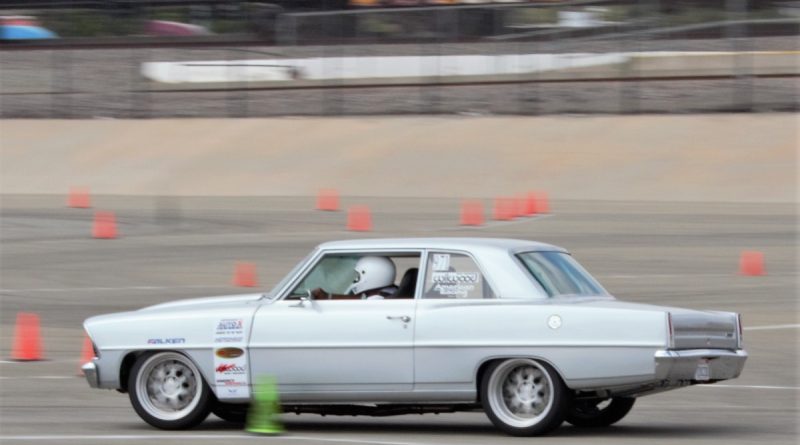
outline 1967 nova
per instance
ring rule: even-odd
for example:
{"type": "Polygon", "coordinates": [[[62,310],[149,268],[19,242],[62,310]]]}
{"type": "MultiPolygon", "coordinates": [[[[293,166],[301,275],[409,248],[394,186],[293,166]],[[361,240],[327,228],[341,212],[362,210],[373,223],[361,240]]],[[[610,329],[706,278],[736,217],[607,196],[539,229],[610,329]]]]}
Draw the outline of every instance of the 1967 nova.
{"type": "Polygon", "coordinates": [[[536,435],[548,432],[566,421],[576,426],[608,426],[625,417],[638,397],[685,386],[737,378],[748,356],[742,348],[741,321],[736,313],[689,310],[616,301],[563,248],[522,240],[461,238],[343,240],[320,245],[268,293],[176,301],[129,312],[92,317],[84,325],[95,347],[95,359],[82,366],[90,386],[128,392],[135,411],[149,424],[164,429],[188,428],[202,422],[211,412],[228,421],[244,418],[255,378],[268,374],[276,379],[285,412],[343,415],[383,415],[483,410],[498,428],[512,435],[536,435]],[[368,295],[366,282],[382,278],[380,295],[368,295]],[[360,266],[368,263],[381,266],[379,275],[360,266]]]}

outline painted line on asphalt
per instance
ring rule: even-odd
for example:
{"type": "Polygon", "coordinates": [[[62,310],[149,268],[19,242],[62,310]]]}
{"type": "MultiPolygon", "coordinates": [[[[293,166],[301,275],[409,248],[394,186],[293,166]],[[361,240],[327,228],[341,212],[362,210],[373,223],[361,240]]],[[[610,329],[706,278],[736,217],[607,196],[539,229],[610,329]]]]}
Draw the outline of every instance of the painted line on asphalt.
{"type": "Polygon", "coordinates": [[[180,289],[185,289],[206,288],[210,289],[223,288],[230,288],[233,286],[211,285],[177,285],[175,286],[135,286],[113,287],[94,287],[72,288],[30,288],[8,289],[0,289],[0,293],[6,292],[11,293],[16,292],[20,293],[29,292],[61,292],[84,291],[92,292],[93,291],[107,291],[130,290],[157,290],[180,289]]]}
{"type": "Polygon", "coordinates": [[[324,443],[349,443],[369,445],[427,445],[420,442],[405,442],[363,439],[337,438],[322,438],[307,436],[284,436],[270,437],[258,435],[240,434],[235,435],[229,434],[214,435],[210,434],[185,434],[161,435],[155,434],[149,435],[142,435],[16,435],[0,436],[0,441],[78,441],[82,440],[89,441],[127,440],[131,441],[142,440],[214,440],[229,439],[238,440],[281,441],[297,440],[324,443]]]}
{"type": "Polygon", "coordinates": [[[782,324],[780,325],[769,325],[761,326],[743,327],[743,330],[748,331],[768,330],[789,329],[795,329],[800,328],[800,324],[782,324]]]}
{"type": "Polygon", "coordinates": [[[81,377],[76,375],[77,376],[0,376],[0,380],[45,380],[66,379],[77,379],[81,377]]]}
{"type": "Polygon", "coordinates": [[[709,384],[707,385],[696,385],[697,387],[710,388],[737,389],[758,389],[781,390],[800,390],[800,387],[794,386],[780,386],[758,385],[731,385],[709,384]]]}

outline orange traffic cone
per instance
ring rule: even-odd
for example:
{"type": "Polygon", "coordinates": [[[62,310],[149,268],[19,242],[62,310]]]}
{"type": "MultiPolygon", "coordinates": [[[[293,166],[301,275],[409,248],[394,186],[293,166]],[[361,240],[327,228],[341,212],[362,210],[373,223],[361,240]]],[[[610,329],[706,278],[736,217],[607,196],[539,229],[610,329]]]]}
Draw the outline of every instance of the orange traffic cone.
{"type": "Polygon", "coordinates": [[[537,195],[532,192],[526,196],[525,203],[525,209],[524,214],[527,216],[533,216],[538,213],[537,202],[537,195]]]}
{"type": "Polygon", "coordinates": [[[88,188],[74,187],[69,191],[67,206],[73,208],[90,208],[90,196],[88,188]]]}
{"type": "Polygon", "coordinates": [[[34,313],[19,312],[17,315],[11,359],[21,361],[34,361],[43,360],[40,329],[40,320],[38,315],[34,313]]]}
{"type": "Polygon", "coordinates": [[[323,189],[319,191],[317,201],[317,210],[328,211],[335,211],[339,210],[339,195],[337,190],[333,189],[323,189]]]}
{"type": "Polygon", "coordinates": [[[254,263],[244,262],[237,262],[235,268],[233,282],[233,286],[244,287],[257,287],[257,279],[256,266],[254,263]]]}
{"type": "Polygon", "coordinates": [[[515,215],[515,210],[516,204],[513,198],[500,197],[502,198],[496,198],[494,204],[494,219],[497,220],[504,221],[513,220],[515,215]]]}
{"type": "Polygon", "coordinates": [[[100,239],[112,239],[117,238],[117,228],[115,216],[114,212],[103,212],[97,211],[95,215],[93,227],[93,237],[100,239]]]}
{"type": "Polygon", "coordinates": [[[484,222],[484,214],[482,202],[474,200],[472,201],[466,201],[462,202],[461,213],[461,225],[474,226],[481,226],[484,222]]]}
{"type": "Polygon", "coordinates": [[[88,335],[84,335],[84,339],[82,348],[78,370],[78,375],[83,375],[83,371],[81,368],[85,363],[91,362],[94,357],[94,352],[92,342],[88,335]]]}
{"type": "Polygon", "coordinates": [[[758,276],[765,275],[764,258],[763,252],[755,251],[742,251],[740,258],[740,263],[739,272],[741,275],[752,276],[758,276]]]}
{"type": "Polygon", "coordinates": [[[531,192],[528,196],[529,201],[531,201],[533,208],[535,213],[549,213],[549,202],[547,193],[543,192],[531,192]]]}
{"type": "Polygon", "coordinates": [[[350,207],[348,211],[347,230],[356,231],[368,231],[372,230],[372,221],[369,207],[364,205],[350,207]]]}

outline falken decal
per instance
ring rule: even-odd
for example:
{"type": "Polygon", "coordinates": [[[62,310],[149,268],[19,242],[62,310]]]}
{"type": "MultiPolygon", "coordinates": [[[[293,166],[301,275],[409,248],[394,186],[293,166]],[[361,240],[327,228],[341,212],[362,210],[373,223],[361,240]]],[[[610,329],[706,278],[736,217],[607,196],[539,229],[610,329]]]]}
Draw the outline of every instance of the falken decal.
{"type": "Polygon", "coordinates": [[[186,343],[186,338],[152,338],[147,340],[147,344],[155,345],[158,344],[182,344],[186,343]]]}

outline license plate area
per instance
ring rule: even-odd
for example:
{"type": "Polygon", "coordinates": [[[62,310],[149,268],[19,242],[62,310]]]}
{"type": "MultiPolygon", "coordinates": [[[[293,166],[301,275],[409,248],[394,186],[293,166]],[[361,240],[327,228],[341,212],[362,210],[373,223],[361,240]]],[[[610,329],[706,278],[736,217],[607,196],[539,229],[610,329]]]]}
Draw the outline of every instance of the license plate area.
{"type": "Polygon", "coordinates": [[[710,381],[710,368],[709,364],[707,360],[700,360],[697,365],[694,378],[697,381],[710,381]]]}

